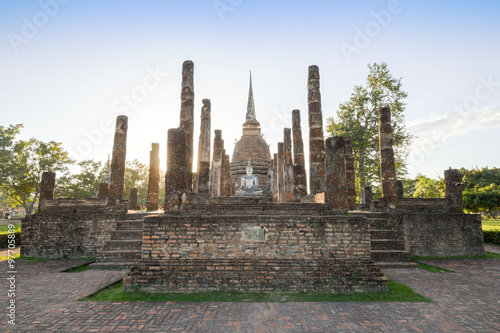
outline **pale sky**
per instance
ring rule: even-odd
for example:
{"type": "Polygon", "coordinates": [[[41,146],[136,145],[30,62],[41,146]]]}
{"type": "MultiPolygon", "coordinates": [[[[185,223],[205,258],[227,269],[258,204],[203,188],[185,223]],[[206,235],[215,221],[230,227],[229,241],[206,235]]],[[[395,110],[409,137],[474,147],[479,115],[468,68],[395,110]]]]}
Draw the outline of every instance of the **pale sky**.
{"type": "Polygon", "coordinates": [[[138,159],[145,164],[149,164],[149,152],[152,142],[160,142],[162,170],[166,164],[165,143],[168,129],[179,126],[181,67],[185,59],[195,63],[195,149],[198,141],[201,100],[208,97],[212,104],[212,130],[221,129],[227,151],[231,154],[235,140],[240,138],[246,110],[249,73],[252,69],[256,114],[273,154],[282,138],[284,127],[291,127],[291,110],[301,109],[303,135],[307,154],[307,71],[309,65],[319,65],[324,121],[335,114],[339,104],[348,100],[354,86],[365,81],[368,63],[387,62],[393,75],[402,78],[403,87],[408,93],[406,116],[407,128],[417,136],[409,162],[410,177],[420,172],[432,178],[442,175],[446,168],[500,167],[500,157],[497,146],[500,142],[500,43],[500,1],[352,1],[176,0],[167,1],[97,0],[0,0],[0,90],[1,125],[24,123],[22,138],[60,141],[76,160],[91,159],[104,161],[111,152],[115,119],[120,113],[129,115],[127,160],[138,159]]]}

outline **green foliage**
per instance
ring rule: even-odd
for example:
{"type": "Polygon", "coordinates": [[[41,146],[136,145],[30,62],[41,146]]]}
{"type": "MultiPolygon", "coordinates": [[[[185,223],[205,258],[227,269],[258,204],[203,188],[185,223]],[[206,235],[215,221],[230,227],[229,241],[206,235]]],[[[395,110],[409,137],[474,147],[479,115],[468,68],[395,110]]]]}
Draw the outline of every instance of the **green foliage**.
{"type": "MultiPolygon", "coordinates": [[[[3,249],[8,248],[8,233],[0,233],[0,249],[3,249]]],[[[21,237],[21,233],[20,229],[18,232],[16,229],[15,236],[15,243],[16,247],[20,245],[21,237]]]]}
{"type": "Polygon", "coordinates": [[[17,203],[23,206],[27,214],[31,214],[34,210],[39,195],[41,178],[44,171],[67,171],[67,165],[74,162],[68,156],[67,152],[63,150],[61,143],[52,141],[48,142],[43,142],[34,138],[27,140],[14,141],[15,137],[19,132],[22,125],[10,125],[8,128],[0,127],[0,169],[0,190],[17,203]]]}
{"type": "Polygon", "coordinates": [[[129,200],[130,196],[130,191],[133,187],[138,189],[138,204],[143,206],[146,202],[147,198],[147,192],[149,176],[149,167],[141,163],[136,159],[132,160],[134,161],[128,162],[127,160],[126,164],[124,184],[124,198],[129,200]]]}
{"type": "Polygon", "coordinates": [[[483,231],[496,230],[500,231],[500,220],[491,220],[483,219],[482,222],[482,227],[483,231]]]}
{"type": "Polygon", "coordinates": [[[195,293],[189,294],[177,293],[151,294],[137,291],[132,293],[128,293],[124,291],[122,282],[117,283],[88,297],[80,299],[86,301],[105,301],[109,302],[128,301],[134,302],[139,301],[159,302],[172,301],[201,302],[432,302],[432,301],[416,293],[410,288],[400,283],[388,280],[388,292],[376,292],[356,294],[320,294],[298,293],[293,294],[275,293],[246,293],[234,291],[215,291],[208,293],[195,293]]]}
{"type": "Polygon", "coordinates": [[[90,198],[99,188],[99,184],[106,170],[103,163],[90,160],[85,160],[76,164],[81,168],[80,173],[73,175],[69,173],[66,173],[57,180],[55,193],[55,197],[60,198],[90,198]]]}
{"type": "Polygon", "coordinates": [[[495,218],[495,210],[500,209],[500,185],[492,184],[485,187],[477,187],[473,189],[469,189],[463,192],[463,203],[464,209],[468,212],[477,213],[485,211],[487,216],[495,218]]]}
{"type": "Polygon", "coordinates": [[[491,230],[487,231],[483,231],[483,234],[485,243],[490,243],[498,245],[500,245],[500,230],[491,230]]]}
{"type": "Polygon", "coordinates": [[[500,168],[494,168],[490,169],[487,167],[485,168],[469,170],[462,168],[460,170],[463,178],[462,181],[464,188],[469,190],[474,189],[485,187],[491,185],[491,184],[500,185],[500,168]]]}
{"type": "MultiPolygon", "coordinates": [[[[444,198],[445,194],[445,189],[444,180],[439,179],[439,180],[432,179],[423,175],[419,173],[414,180],[408,180],[407,190],[410,190],[410,186],[412,186],[413,192],[410,197],[417,198],[444,198]]],[[[404,184],[403,187],[404,190],[404,184]]]]}
{"type": "Polygon", "coordinates": [[[350,135],[353,143],[353,153],[357,186],[360,190],[360,197],[366,185],[379,183],[380,177],[379,142],[378,137],[378,113],[380,108],[387,106],[391,108],[392,131],[397,174],[400,178],[406,174],[406,160],[413,136],[406,131],[403,113],[405,109],[407,93],[402,89],[401,79],[395,79],[390,72],[386,63],[374,63],[368,65],[369,73],[365,85],[356,85],[350,99],[338,107],[336,121],[333,117],[327,118],[327,132],[333,135],[350,135]]]}

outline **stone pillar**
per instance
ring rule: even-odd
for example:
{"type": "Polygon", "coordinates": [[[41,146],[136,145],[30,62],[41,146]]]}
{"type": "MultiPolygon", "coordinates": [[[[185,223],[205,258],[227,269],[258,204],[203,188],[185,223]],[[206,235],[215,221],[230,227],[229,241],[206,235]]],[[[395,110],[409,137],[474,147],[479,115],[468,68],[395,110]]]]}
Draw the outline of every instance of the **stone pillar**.
{"type": "Polygon", "coordinates": [[[459,170],[450,168],[450,169],[444,171],[444,175],[446,188],[446,193],[445,197],[449,204],[449,211],[457,213],[463,213],[462,188],[462,177],[459,170]]]}
{"type": "Polygon", "coordinates": [[[224,148],[223,153],[221,171],[221,196],[223,196],[228,197],[232,195],[232,188],[230,170],[230,160],[229,155],[225,154],[226,152],[224,148]]]}
{"type": "Polygon", "coordinates": [[[284,128],[284,141],[283,145],[284,155],[284,171],[283,169],[284,177],[284,202],[294,202],[294,184],[293,161],[292,151],[291,128],[284,128]]]}
{"type": "Polygon", "coordinates": [[[148,185],[146,208],[148,210],[157,210],[159,205],[158,203],[159,199],[159,186],[160,170],[159,163],[160,165],[159,154],[159,143],[152,143],[150,154],[149,174],[148,185]]]}
{"type": "Polygon", "coordinates": [[[124,115],[119,115],[116,120],[115,134],[112,155],[110,180],[108,204],[115,205],[123,198],[124,182],[124,176],[126,160],[127,131],[128,129],[128,117],[124,115]]]}
{"type": "Polygon", "coordinates": [[[128,207],[128,209],[133,210],[137,210],[138,208],[138,189],[136,188],[132,188],[130,192],[130,197],[128,207]]]}
{"type": "Polygon", "coordinates": [[[193,142],[194,120],[194,62],[188,60],[183,63],[182,72],[181,103],[180,124],[180,128],[184,130],[186,137],[186,152],[185,150],[187,167],[187,187],[189,191],[192,191],[192,181],[193,159],[193,142]]]}
{"type": "Polygon", "coordinates": [[[309,67],[308,82],[308,107],[309,129],[309,172],[310,174],[309,181],[311,195],[325,191],[325,147],[323,131],[322,111],[321,106],[319,67],[314,65],[309,67]]]}
{"type": "Polygon", "coordinates": [[[277,179],[278,182],[277,187],[277,192],[278,202],[284,202],[284,193],[285,189],[284,182],[284,143],[279,141],[278,146],[278,151],[277,155],[278,157],[277,170],[278,174],[277,179]]]}
{"type": "Polygon", "coordinates": [[[215,130],[214,145],[210,177],[210,195],[216,197],[220,196],[221,179],[222,153],[222,134],[221,130],[215,130]]]}
{"type": "Polygon", "coordinates": [[[347,193],[347,201],[349,210],[355,210],[356,206],[355,172],[354,167],[353,151],[352,140],[350,136],[344,136],[345,150],[345,185],[347,193]]]}
{"type": "Polygon", "coordinates": [[[397,185],[392,137],[391,120],[390,107],[383,107],[379,109],[379,143],[380,155],[381,177],[382,192],[383,198],[386,208],[392,209],[396,209],[398,204],[397,185]]]}
{"type": "Polygon", "coordinates": [[[372,191],[371,186],[365,186],[364,192],[364,196],[365,204],[366,205],[369,207],[371,206],[373,198],[372,197],[372,191]]]}
{"type": "Polygon", "coordinates": [[[209,193],[210,187],[209,188],[210,172],[210,157],[211,149],[210,145],[211,141],[211,103],[209,99],[202,99],[203,106],[201,111],[200,132],[198,150],[197,187],[197,193],[209,193]]]}
{"type": "Polygon", "coordinates": [[[108,198],[109,196],[109,183],[105,182],[101,182],[99,185],[99,188],[97,198],[101,199],[108,198]]]}
{"type": "Polygon", "coordinates": [[[397,180],[397,197],[402,199],[404,197],[404,193],[403,182],[402,180],[397,180]]]}
{"type": "Polygon", "coordinates": [[[292,111],[292,126],[293,148],[293,160],[294,164],[293,168],[294,176],[294,197],[297,199],[307,195],[306,178],[304,151],[302,135],[300,115],[300,111],[296,109],[292,111]]]}
{"type": "Polygon", "coordinates": [[[340,136],[328,137],[325,142],[326,154],[326,171],[325,194],[325,203],[329,205],[333,209],[348,209],[347,198],[347,192],[345,186],[345,146],[344,137],[340,136]]]}
{"type": "Polygon", "coordinates": [[[38,212],[42,212],[44,209],[44,201],[47,199],[52,199],[54,198],[54,194],[56,177],[56,173],[52,171],[47,171],[49,172],[44,172],[42,173],[42,177],[40,185],[40,190],[39,201],[38,212]]]}
{"type": "Polygon", "coordinates": [[[279,192],[278,188],[279,186],[279,182],[278,177],[279,179],[278,164],[278,154],[276,153],[277,154],[273,154],[273,161],[272,159],[273,165],[273,194],[272,192],[273,197],[272,197],[274,202],[279,202],[279,198],[278,196],[279,192]]]}
{"type": "Polygon", "coordinates": [[[168,130],[167,147],[167,169],[165,183],[165,211],[179,210],[182,202],[182,195],[187,189],[187,175],[186,146],[185,132],[180,128],[168,130]]]}

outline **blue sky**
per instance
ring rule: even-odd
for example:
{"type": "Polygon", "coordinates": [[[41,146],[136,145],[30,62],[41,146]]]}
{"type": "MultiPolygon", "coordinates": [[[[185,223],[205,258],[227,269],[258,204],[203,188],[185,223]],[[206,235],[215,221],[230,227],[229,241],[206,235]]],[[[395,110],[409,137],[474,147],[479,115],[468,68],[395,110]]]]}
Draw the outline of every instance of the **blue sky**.
{"type": "Polygon", "coordinates": [[[354,86],[363,82],[367,74],[367,63],[386,61],[395,77],[402,77],[404,89],[409,93],[406,115],[408,130],[417,135],[409,165],[410,176],[419,172],[435,178],[449,167],[500,166],[497,144],[500,140],[500,45],[497,41],[500,30],[500,1],[298,1],[202,0],[143,1],[119,0],[46,0],[34,1],[0,0],[0,89],[1,125],[24,123],[22,136],[62,142],[75,159],[105,160],[112,147],[113,129],[116,116],[125,110],[129,117],[128,160],[136,158],[147,165],[151,142],[159,142],[162,148],[161,163],[165,165],[165,146],[167,130],[179,124],[181,71],[182,61],[189,59],[195,62],[195,141],[198,137],[201,100],[208,97],[212,102],[212,129],[221,129],[229,154],[241,133],[241,126],[244,121],[248,89],[248,72],[252,69],[256,114],[272,152],[276,152],[276,143],[282,140],[283,127],[291,127],[291,110],[301,109],[304,139],[307,140],[307,97],[306,82],[308,65],[317,64],[320,68],[324,118],[335,116],[338,105],[348,99],[354,86]]]}

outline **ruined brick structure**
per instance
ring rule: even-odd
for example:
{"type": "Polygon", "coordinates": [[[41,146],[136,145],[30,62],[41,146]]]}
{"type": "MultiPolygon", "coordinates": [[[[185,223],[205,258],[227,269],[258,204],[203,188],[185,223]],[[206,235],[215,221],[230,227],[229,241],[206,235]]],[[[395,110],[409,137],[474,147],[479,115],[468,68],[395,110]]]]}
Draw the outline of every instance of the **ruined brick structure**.
{"type": "Polygon", "coordinates": [[[129,202],[128,209],[132,210],[136,210],[139,209],[138,202],[138,189],[136,188],[132,188],[130,191],[130,197],[129,202]]]}
{"type": "MultiPolygon", "coordinates": [[[[292,129],[284,128],[284,137],[272,159],[269,147],[261,135],[261,127],[256,118],[251,76],[246,116],[242,137],[235,145],[231,161],[226,153],[221,130],[215,130],[212,159],[210,159],[210,101],[203,100],[198,148],[198,170],[196,178],[192,176],[194,87],[193,82],[193,62],[187,61],[183,66],[180,128],[168,129],[166,186],[164,214],[127,214],[127,202],[122,199],[126,148],[127,116],[118,116],[113,149],[109,194],[100,199],[44,199],[42,212],[26,217],[22,223],[22,256],[30,256],[83,258],[97,257],[92,269],[111,268],[131,269],[123,284],[128,291],[134,288],[151,292],[188,292],[222,290],[266,292],[361,292],[387,290],[387,280],[379,267],[415,267],[410,258],[414,256],[484,255],[480,216],[462,213],[461,178],[458,170],[445,170],[446,199],[405,199],[396,179],[392,144],[390,111],[387,107],[380,110],[379,131],[383,200],[372,200],[370,187],[365,188],[365,204],[355,205],[355,180],[351,137],[337,136],[324,140],[318,66],[309,66],[307,94],[308,105],[310,161],[310,196],[306,190],[306,175],[299,110],[292,111],[292,129]],[[237,191],[244,192],[250,196],[237,196],[237,191]],[[193,193],[192,179],[196,179],[193,193]]],[[[150,183],[156,183],[158,149],[153,143],[150,158],[150,183]]],[[[148,204],[156,204],[151,197],[159,191],[148,187],[148,204]]]]}
{"type": "Polygon", "coordinates": [[[44,210],[45,200],[49,199],[53,199],[54,195],[56,176],[55,172],[49,171],[47,172],[43,172],[40,187],[40,191],[38,211],[40,212],[44,210]]]}
{"type": "Polygon", "coordinates": [[[118,116],[116,121],[115,132],[112,155],[109,191],[108,203],[114,205],[123,199],[124,182],[124,178],[126,159],[127,138],[128,124],[128,117],[124,115],[118,116]]]}
{"type": "Polygon", "coordinates": [[[160,170],[159,148],[159,143],[152,143],[151,148],[150,155],[149,176],[147,197],[146,208],[148,210],[157,210],[159,206],[159,192],[160,170]]]}
{"type": "Polygon", "coordinates": [[[181,101],[180,123],[180,127],[184,132],[186,137],[185,152],[186,155],[187,189],[192,190],[192,181],[193,177],[192,173],[193,167],[193,143],[194,121],[194,62],[188,60],[183,63],[182,72],[181,101]]]}

